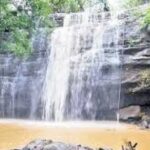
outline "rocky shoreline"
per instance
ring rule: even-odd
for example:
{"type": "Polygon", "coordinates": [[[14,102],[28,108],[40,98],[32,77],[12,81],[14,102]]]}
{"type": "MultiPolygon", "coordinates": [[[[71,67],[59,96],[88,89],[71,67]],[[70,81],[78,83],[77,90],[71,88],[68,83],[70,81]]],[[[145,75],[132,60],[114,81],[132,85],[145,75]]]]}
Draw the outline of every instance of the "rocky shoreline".
{"type": "Polygon", "coordinates": [[[150,113],[149,115],[150,108],[144,109],[143,111],[143,108],[137,105],[133,106],[131,106],[124,108],[120,109],[119,114],[120,121],[123,122],[137,125],[143,129],[150,129],[150,113]]]}
{"type": "MultiPolygon", "coordinates": [[[[99,148],[95,149],[88,147],[87,147],[80,145],[73,145],[67,144],[60,142],[54,142],[51,140],[36,140],[34,141],[33,141],[26,145],[24,148],[20,149],[13,149],[16,150],[113,150],[110,148],[99,148]]],[[[137,147],[138,143],[132,144],[130,141],[126,143],[125,142],[125,146],[122,146],[121,150],[136,150],[136,145],[137,147]]]]}

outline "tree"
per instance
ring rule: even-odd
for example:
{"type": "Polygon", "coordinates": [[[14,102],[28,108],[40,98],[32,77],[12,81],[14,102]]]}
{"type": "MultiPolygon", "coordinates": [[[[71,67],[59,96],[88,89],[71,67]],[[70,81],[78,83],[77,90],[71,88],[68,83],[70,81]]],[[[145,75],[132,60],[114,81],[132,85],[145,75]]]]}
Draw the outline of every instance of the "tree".
{"type": "Polygon", "coordinates": [[[150,1],[150,0],[126,0],[125,7],[131,9],[131,8],[139,6],[143,4],[147,3],[149,6],[149,7],[144,10],[140,11],[139,9],[138,12],[135,14],[142,17],[141,23],[143,27],[144,25],[144,27],[150,25],[150,5],[149,5],[150,1]]]}
{"type": "MultiPolygon", "coordinates": [[[[32,50],[32,45],[30,41],[31,38],[33,33],[34,32],[36,27],[36,23],[39,18],[41,18],[42,25],[46,27],[51,28],[53,27],[53,22],[49,18],[49,14],[57,12],[68,12],[76,12],[84,9],[84,6],[87,1],[88,0],[21,0],[21,3],[17,3],[19,2],[15,0],[0,0],[0,12],[1,10],[0,17],[0,51],[8,51],[8,50],[20,56],[22,56],[30,54],[32,50]]],[[[103,0],[98,0],[101,1],[105,1],[103,0]]]]}
{"type": "Polygon", "coordinates": [[[135,7],[141,5],[145,3],[149,3],[150,1],[150,0],[126,0],[125,2],[125,6],[128,8],[135,7]]]}
{"type": "Polygon", "coordinates": [[[8,50],[13,52],[20,56],[26,55],[32,52],[32,46],[30,40],[30,39],[35,28],[35,24],[37,17],[42,16],[48,17],[48,16],[51,11],[49,7],[49,0],[26,0],[24,1],[25,3],[21,5],[17,6],[12,0],[6,0],[4,1],[0,1],[1,12],[0,17],[1,22],[0,25],[0,43],[1,45],[0,50],[3,51],[8,51],[8,50]]]}

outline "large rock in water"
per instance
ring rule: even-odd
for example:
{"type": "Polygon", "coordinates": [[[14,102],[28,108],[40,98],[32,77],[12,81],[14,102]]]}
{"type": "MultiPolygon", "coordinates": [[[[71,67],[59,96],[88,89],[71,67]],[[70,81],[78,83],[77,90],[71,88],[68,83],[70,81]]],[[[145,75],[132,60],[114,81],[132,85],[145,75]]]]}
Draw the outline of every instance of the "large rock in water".
{"type": "Polygon", "coordinates": [[[54,142],[50,140],[37,140],[33,141],[26,146],[22,149],[20,150],[93,150],[93,149],[86,147],[82,147],[81,145],[73,146],[75,145],[66,144],[59,142],[54,142]]]}

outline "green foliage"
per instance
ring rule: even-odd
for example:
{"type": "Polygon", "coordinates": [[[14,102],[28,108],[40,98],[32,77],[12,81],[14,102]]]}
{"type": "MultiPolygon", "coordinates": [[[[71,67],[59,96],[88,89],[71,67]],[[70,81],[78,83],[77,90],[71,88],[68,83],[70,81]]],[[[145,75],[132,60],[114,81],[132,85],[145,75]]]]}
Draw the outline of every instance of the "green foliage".
{"type": "Polygon", "coordinates": [[[51,12],[51,8],[49,6],[51,0],[26,0],[26,6],[25,7],[30,9],[32,13],[32,17],[35,16],[48,16],[51,12]]]}
{"type": "Polygon", "coordinates": [[[50,5],[52,12],[66,12],[64,13],[72,12],[76,12],[82,10],[83,10],[83,8],[86,1],[87,3],[87,0],[50,0],[50,5]]]}
{"type": "MultiPolygon", "coordinates": [[[[90,0],[22,0],[23,2],[24,3],[19,5],[12,0],[0,0],[0,12],[1,10],[0,17],[0,51],[8,51],[8,50],[16,54],[16,55],[23,56],[28,54],[32,52],[32,46],[30,42],[33,33],[36,29],[37,25],[37,20],[39,20],[39,25],[50,29],[54,27],[53,20],[52,22],[49,18],[49,14],[57,12],[57,13],[62,12],[68,13],[69,12],[74,12],[83,10],[84,8],[85,3],[92,1],[90,0]],[[6,38],[4,35],[7,34],[6,38]]],[[[98,0],[98,2],[105,2],[105,0],[98,0]]]]}
{"type": "Polygon", "coordinates": [[[142,86],[146,86],[146,87],[150,86],[150,69],[149,71],[148,69],[144,71],[140,74],[141,78],[141,84],[142,86]]]}
{"type": "Polygon", "coordinates": [[[137,6],[148,3],[150,2],[150,0],[125,0],[124,5],[124,7],[129,8],[137,7],[137,6]]]}
{"type": "Polygon", "coordinates": [[[130,8],[138,6],[142,4],[143,4],[143,0],[127,0],[125,3],[125,7],[130,8]]]}
{"type": "Polygon", "coordinates": [[[67,0],[69,1],[65,3],[65,5],[67,12],[74,12],[78,11],[83,10],[83,5],[84,7],[85,0],[67,0]]]}
{"type": "Polygon", "coordinates": [[[15,52],[13,53],[17,52],[16,54],[19,56],[27,55],[31,53],[32,49],[31,43],[29,39],[29,33],[25,30],[21,30],[17,31],[14,31],[11,36],[14,38],[11,38],[9,42],[8,49],[9,49],[13,52],[15,52]]]}
{"type": "MultiPolygon", "coordinates": [[[[143,10],[139,9],[137,11],[135,10],[134,9],[133,14],[137,16],[142,18],[140,24],[141,22],[142,27],[144,27],[150,24],[150,5],[148,8],[143,10]]],[[[125,7],[130,9],[141,5],[145,3],[148,3],[149,6],[150,0],[126,0],[125,5],[125,7]]]]}
{"type": "Polygon", "coordinates": [[[150,6],[144,13],[143,24],[146,25],[150,25],[150,6]]]}
{"type": "Polygon", "coordinates": [[[28,28],[30,26],[31,22],[30,18],[26,15],[24,14],[17,14],[17,16],[14,15],[8,11],[9,12],[5,12],[7,13],[1,17],[0,31],[5,31],[6,29],[11,31],[17,28],[28,28]]]}
{"type": "Polygon", "coordinates": [[[8,51],[8,50],[16,54],[16,55],[23,56],[31,53],[32,49],[32,47],[30,41],[32,34],[34,31],[36,27],[36,21],[40,16],[44,16],[43,22],[45,26],[51,27],[52,24],[50,22],[48,18],[49,13],[50,15],[51,10],[49,7],[49,0],[26,0],[24,5],[18,6],[14,4],[13,4],[11,0],[6,0],[4,1],[0,1],[1,12],[0,17],[1,22],[0,23],[0,45],[1,43],[0,51],[8,51]],[[6,32],[7,34],[7,38],[4,38],[6,32]]]}

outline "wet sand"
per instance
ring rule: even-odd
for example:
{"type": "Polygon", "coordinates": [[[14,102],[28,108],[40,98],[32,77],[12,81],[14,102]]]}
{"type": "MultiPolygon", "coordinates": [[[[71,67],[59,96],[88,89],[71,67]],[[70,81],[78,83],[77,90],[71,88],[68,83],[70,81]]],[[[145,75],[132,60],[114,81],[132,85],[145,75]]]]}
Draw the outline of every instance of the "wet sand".
{"type": "Polygon", "coordinates": [[[18,120],[0,120],[0,150],[9,150],[15,148],[20,148],[22,147],[31,141],[37,139],[51,139],[54,141],[59,141],[72,144],[80,144],[94,148],[101,147],[110,147],[114,149],[115,150],[121,150],[121,145],[126,141],[130,141],[137,142],[138,144],[137,150],[149,150],[150,148],[150,130],[142,130],[136,126],[134,126],[123,124],[118,124],[114,122],[80,122],[58,123],[53,123],[37,122],[33,122],[18,120]]]}

